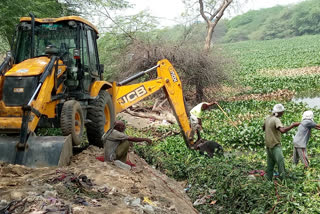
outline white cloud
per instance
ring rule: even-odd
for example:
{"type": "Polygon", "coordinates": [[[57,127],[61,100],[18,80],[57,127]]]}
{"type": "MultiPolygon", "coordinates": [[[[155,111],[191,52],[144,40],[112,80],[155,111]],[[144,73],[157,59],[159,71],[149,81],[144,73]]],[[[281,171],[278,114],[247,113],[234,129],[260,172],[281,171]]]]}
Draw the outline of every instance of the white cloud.
{"type": "Polygon", "coordinates": [[[161,25],[167,26],[171,25],[178,24],[176,18],[180,16],[184,10],[184,4],[183,6],[182,0],[130,0],[130,2],[136,5],[134,9],[129,11],[129,13],[136,13],[143,10],[148,10],[151,15],[158,18],[161,25]]]}
{"type": "MultiPolygon", "coordinates": [[[[148,10],[150,13],[152,15],[159,18],[159,22],[164,26],[174,25],[179,23],[178,18],[184,11],[184,6],[181,0],[130,0],[130,2],[136,5],[134,9],[130,10],[129,14],[130,13],[136,13],[142,10],[148,10]]],[[[250,10],[256,10],[258,9],[272,7],[276,5],[285,5],[297,3],[304,0],[249,0],[247,4],[236,13],[239,14],[246,12],[250,10]]]]}

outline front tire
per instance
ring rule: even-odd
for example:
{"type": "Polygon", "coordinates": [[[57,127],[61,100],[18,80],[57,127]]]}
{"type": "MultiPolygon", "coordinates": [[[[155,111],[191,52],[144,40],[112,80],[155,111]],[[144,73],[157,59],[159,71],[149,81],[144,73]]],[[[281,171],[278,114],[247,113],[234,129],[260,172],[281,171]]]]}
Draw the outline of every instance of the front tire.
{"type": "Polygon", "coordinates": [[[63,136],[67,136],[71,133],[73,145],[80,145],[81,143],[82,138],[84,129],[84,123],[83,112],[80,103],[74,100],[69,100],[64,103],[62,108],[60,122],[61,129],[63,136]]]}
{"type": "Polygon", "coordinates": [[[92,100],[89,101],[89,105],[90,107],[88,110],[87,114],[87,118],[90,122],[86,124],[87,134],[88,140],[90,145],[94,145],[99,147],[103,147],[103,143],[102,138],[103,134],[109,130],[113,125],[115,120],[115,113],[113,104],[112,99],[110,95],[107,91],[101,90],[98,95],[96,99],[92,100]]]}

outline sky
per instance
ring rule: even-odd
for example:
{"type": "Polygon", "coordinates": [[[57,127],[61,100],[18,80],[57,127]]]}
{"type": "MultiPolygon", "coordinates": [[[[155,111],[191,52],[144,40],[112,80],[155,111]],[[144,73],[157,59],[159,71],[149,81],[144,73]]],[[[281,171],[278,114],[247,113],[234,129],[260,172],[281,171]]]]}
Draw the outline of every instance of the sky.
{"type": "MultiPolygon", "coordinates": [[[[131,3],[135,4],[135,8],[131,11],[137,12],[143,10],[148,10],[153,16],[158,17],[160,22],[161,26],[169,26],[179,24],[179,20],[178,17],[182,14],[184,10],[184,6],[181,0],[130,0],[131,3]]],[[[237,12],[232,14],[232,16],[241,14],[246,12],[250,10],[255,10],[263,8],[267,8],[272,7],[278,5],[285,5],[298,3],[305,0],[248,0],[248,3],[237,11],[237,12]]]]}

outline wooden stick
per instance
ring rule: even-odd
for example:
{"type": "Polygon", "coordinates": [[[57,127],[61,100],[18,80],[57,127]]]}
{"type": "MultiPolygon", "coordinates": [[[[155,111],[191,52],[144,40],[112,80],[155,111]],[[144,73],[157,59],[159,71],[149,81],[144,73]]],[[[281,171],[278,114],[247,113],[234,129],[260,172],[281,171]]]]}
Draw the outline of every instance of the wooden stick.
{"type": "Polygon", "coordinates": [[[219,108],[225,115],[230,121],[233,126],[238,130],[240,129],[235,125],[231,119],[227,114],[218,103],[216,104],[219,108]]]}
{"type": "Polygon", "coordinates": [[[143,118],[150,118],[161,121],[165,120],[170,123],[173,124],[176,122],[170,119],[159,116],[149,114],[145,114],[140,112],[135,112],[128,109],[126,109],[125,112],[133,116],[135,116],[143,118]]]}
{"type": "Polygon", "coordinates": [[[170,136],[174,136],[180,134],[180,132],[169,131],[169,132],[165,134],[160,137],[159,137],[153,141],[159,141],[165,138],[170,136]]]}

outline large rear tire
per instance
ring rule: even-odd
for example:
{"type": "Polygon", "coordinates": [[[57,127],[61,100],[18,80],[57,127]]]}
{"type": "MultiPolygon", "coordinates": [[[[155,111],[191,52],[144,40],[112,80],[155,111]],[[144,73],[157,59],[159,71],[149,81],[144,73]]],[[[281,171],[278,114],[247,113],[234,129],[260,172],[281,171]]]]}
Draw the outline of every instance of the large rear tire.
{"type": "Polygon", "coordinates": [[[69,100],[64,103],[62,109],[61,115],[60,122],[61,129],[63,136],[68,136],[70,133],[72,137],[72,144],[75,145],[80,145],[81,143],[82,138],[84,129],[84,123],[83,112],[80,103],[74,100],[69,100]]]}
{"type": "Polygon", "coordinates": [[[110,95],[107,91],[101,90],[97,98],[93,100],[89,101],[90,108],[88,110],[87,114],[87,118],[90,122],[89,121],[86,125],[87,133],[88,140],[90,145],[94,145],[99,147],[103,147],[103,143],[102,138],[103,134],[109,130],[112,126],[114,124],[115,118],[115,113],[113,104],[112,99],[110,95]]]}

